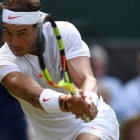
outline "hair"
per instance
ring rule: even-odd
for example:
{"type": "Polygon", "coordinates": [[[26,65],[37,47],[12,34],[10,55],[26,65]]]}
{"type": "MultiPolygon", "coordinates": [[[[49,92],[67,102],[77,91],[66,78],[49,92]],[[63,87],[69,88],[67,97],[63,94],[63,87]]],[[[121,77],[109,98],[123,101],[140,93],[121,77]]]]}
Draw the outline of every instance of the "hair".
{"type": "Polygon", "coordinates": [[[40,0],[7,0],[4,2],[0,3],[0,7],[3,9],[12,10],[10,11],[19,12],[32,12],[41,10],[42,6],[42,3],[41,5],[40,0]]]}
{"type": "MultiPolygon", "coordinates": [[[[41,5],[40,0],[7,0],[4,2],[0,3],[0,7],[3,9],[12,10],[10,11],[19,12],[33,12],[38,11],[42,9],[42,3],[41,5]]],[[[34,23],[33,28],[36,28],[37,24],[35,24],[34,23]]]]}

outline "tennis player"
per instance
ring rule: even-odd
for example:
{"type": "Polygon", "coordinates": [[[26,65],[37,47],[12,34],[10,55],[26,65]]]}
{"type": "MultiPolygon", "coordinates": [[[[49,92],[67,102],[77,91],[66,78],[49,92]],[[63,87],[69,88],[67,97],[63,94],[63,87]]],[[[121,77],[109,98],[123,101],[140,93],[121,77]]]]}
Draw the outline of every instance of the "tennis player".
{"type": "MultiPolygon", "coordinates": [[[[19,100],[23,110],[32,123],[37,135],[40,140],[119,140],[119,126],[114,112],[108,105],[104,103],[102,98],[99,93],[97,82],[93,75],[91,68],[89,59],[90,55],[87,45],[83,42],[79,33],[75,27],[71,23],[65,22],[56,22],[64,43],[67,62],[67,64],[70,76],[78,91],[79,95],[73,98],[70,93],[66,89],[58,88],[53,88],[46,83],[42,76],[38,60],[36,47],[37,25],[38,22],[42,13],[40,12],[41,6],[40,2],[36,0],[6,0],[1,6],[3,10],[2,15],[4,35],[6,42],[0,50],[0,81],[13,96],[19,100]],[[86,123],[80,115],[83,114],[90,118],[90,122],[86,123]],[[63,101],[62,106],[60,101],[63,101]]],[[[46,65],[53,80],[57,83],[59,80],[60,73],[59,68],[60,64],[59,59],[59,53],[54,33],[50,23],[46,22],[44,25],[42,30],[46,41],[44,56],[46,65]]]]}

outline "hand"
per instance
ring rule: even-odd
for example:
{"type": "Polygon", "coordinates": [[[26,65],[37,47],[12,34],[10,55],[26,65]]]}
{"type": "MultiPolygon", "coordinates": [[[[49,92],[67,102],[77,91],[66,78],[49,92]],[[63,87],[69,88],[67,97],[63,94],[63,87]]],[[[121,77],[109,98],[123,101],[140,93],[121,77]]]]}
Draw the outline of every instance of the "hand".
{"type": "Polygon", "coordinates": [[[86,100],[80,95],[74,96],[68,95],[66,98],[66,102],[67,110],[71,112],[72,112],[72,113],[77,115],[78,114],[82,114],[82,113],[86,108],[86,100]]]}
{"type": "Polygon", "coordinates": [[[85,111],[83,113],[84,115],[90,118],[90,120],[92,120],[97,116],[98,112],[96,105],[93,104],[95,103],[91,100],[87,99],[86,101],[87,103],[85,111]]]}
{"type": "Polygon", "coordinates": [[[75,97],[73,97],[70,95],[68,95],[66,99],[67,109],[74,114],[75,114],[77,119],[80,118],[82,119],[82,114],[84,114],[92,120],[96,117],[97,113],[98,113],[97,108],[94,104],[93,101],[92,101],[88,99],[86,99],[86,96],[85,96],[83,91],[79,90],[78,89],[79,95],[75,97]]]}

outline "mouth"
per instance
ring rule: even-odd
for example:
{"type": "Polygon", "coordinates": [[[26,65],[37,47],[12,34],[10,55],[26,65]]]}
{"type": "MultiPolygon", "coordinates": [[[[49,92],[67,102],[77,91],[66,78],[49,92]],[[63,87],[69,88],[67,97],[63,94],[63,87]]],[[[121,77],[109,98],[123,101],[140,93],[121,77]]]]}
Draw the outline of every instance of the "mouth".
{"type": "Polygon", "coordinates": [[[21,56],[22,54],[23,48],[19,46],[20,47],[16,46],[17,47],[13,46],[10,46],[12,45],[8,44],[9,48],[13,54],[17,56],[21,56]]]}
{"type": "Polygon", "coordinates": [[[10,48],[13,53],[18,53],[23,49],[19,48],[15,48],[17,49],[13,48],[10,48]]]}
{"type": "Polygon", "coordinates": [[[11,47],[11,50],[17,52],[21,50],[22,49],[12,49],[11,47]]]}

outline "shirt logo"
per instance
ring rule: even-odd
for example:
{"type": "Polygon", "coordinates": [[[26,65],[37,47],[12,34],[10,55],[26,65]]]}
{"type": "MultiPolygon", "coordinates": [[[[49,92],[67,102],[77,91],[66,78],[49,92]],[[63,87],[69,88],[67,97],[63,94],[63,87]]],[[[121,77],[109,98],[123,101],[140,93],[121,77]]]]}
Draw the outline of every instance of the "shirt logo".
{"type": "Polygon", "coordinates": [[[46,99],[44,98],[43,97],[43,102],[45,102],[51,99],[51,98],[46,99]]]}
{"type": "Polygon", "coordinates": [[[8,18],[9,20],[13,19],[21,17],[22,16],[11,17],[10,14],[8,18]]]}
{"type": "Polygon", "coordinates": [[[93,126],[90,127],[93,129],[101,130],[103,129],[96,128],[93,126]]]}

